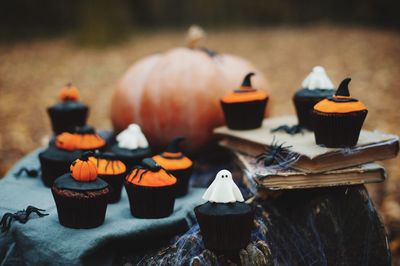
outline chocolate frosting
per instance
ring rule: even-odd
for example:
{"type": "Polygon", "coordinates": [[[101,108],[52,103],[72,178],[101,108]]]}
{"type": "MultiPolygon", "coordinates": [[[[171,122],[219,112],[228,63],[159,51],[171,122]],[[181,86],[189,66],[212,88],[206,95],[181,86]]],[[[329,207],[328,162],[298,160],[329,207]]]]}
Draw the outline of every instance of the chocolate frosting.
{"type": "Polygon", "coordinates": [[[49,111],[63,111],[70,110],[83,109],[87,109],[88,107],[82,103],[77,101],[74,101],[69,100],[61,102],[60,102],[48,108],[49,111]]]}
{"type": "Polygon", "coordinates": [[[320,89],[313,89],[313,90],[306,88],[298,90],[295,94],[295,97],[306,97],[325,98],[333,96],[334,90],[320,89]]]}
{"type": "Polygon", "coordinates": [[[53,145],[50,145],[45,151],[41,152],[41,156],[48,159],[58,161],[71,161],[76,159],[80,157],[82,153],[80,150],[70,151],[60,149],[53,145]]]}
{"type": "Polygon", "coordinates": [[[252,208],[247,204],[243,202],[225,203],[217,203],[207,202],[197,207],[200,212],[205,214],[219,216],[229,215],[242,214],[247,213],[252,211],[252,208]]]}
{"type": "Polygon", "coordinates": [[[67,189],[77,191],[92,191],[101,190],[108,187],[108,183],[103,180],[102,179],[97,177],[95,181],[87,182],[81,182],[77,181],[72,177],[70,173],[66,173],[55,180],[53,186],[54,186],[59,189],[67,189]]]}

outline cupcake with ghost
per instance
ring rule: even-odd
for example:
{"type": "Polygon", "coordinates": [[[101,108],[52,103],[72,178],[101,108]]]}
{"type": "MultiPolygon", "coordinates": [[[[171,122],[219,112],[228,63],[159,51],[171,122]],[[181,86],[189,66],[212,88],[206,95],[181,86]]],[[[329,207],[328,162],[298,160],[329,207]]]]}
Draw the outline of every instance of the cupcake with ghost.
{"type": "Polygon", "coordinates": [[[107,152],[103,153],[96,151],[93,156],[89,157],[89,160],[95,164],[97,168],[98,177],[99,177],[108,183],[110,187],[109,203],[115,203],[119,201],[121,197],[121,192],[123,184],[124,179],[126,175],[126,166],[122,161],[118,160],[116,156],[112,153],[107,152]]]}
{"type": "Polygon", "coordinates": [[[81,157],[73,162],[70,167],[70,173],[67,173],[57,178],[52,187],[52,192],[56,205],[59,221],[61,225],[72,228],[94,228],[100,226],[104,222],[109,194],[110,192],[107,182],[97,177],[97,165],[88,159],[92,152],[84,152],[81,157]]]}
{"type": "Polygon", "coordinates": [[[266,107],[269,97],[267,93],[252,87],[251,78],[255,73],[248,73],[244,78],[242,86],[221,98],[221,104],[227,126],[231,129],[242,130],[259,128],[261,125],[263,120],[266,107]]]}
{"type": "Polygon", "coordinates": [[[49,115],[53,131],[57,134],[64,132],[73,130],[77,126],[83,126],[86,124],[89,108],[85,105],[79,101],[79,92],[77,88],[70,83],[62,88],[59,96],[60,102],[48,108],[47,111],[49,115]]]}
{"type": "Polygon", "coordinates": [[[51,186],[55,178],[65,173],[69,172],[69,165],[85,151],[93,151],[97,149],[102,149],[106,144],[105,140],[98,135],[92,127],[88,126],[83,126],[75,129],[73,133],[65,132],[57,136],[54,141],[54,145],[50,144],[48,148],[39,154],[39,159],[41,167],[43,183],[47,186],[51,186]]]}
{"type": "Polygon", "coordinates": [[[232,174],[227,170],[220,170],[215,179],[206,191],[202,198],[208,202],[198,206],[194,209],[197,220],[198,221],[204,244],[207,249],[213,250],[219,252],[229,252],[245,248],[250,241],[251,231],[254,215],[252,208],[245,203],[242,195],[238,187],[232,179],[232,174]]]}
{"type": "Polygon", "coordinates": [[[314,107],[313,113],[314,117],[314,131],[316,144],[331,148],[351,147],[357,144],[361,129],[368,112],[364,104],[360,101],[350,96],[348,86],[351,80],[350,78],[347,78],[342,81],[337,90],[335,95],[319,102],[314,107]]]}
{"type": "Polygon", "coordinates": [[[330,79],[327,75],[324,68],[320,66],[317,66],[313,68],[311,73],[303,80],[302,84],[302,88],[296,92],[293,98],[294,103],[298,119],[299,125],[309,130],[313,130],[313,118],[312,114],[314,105],[320,101],[334,94],[334,86],[330,79]]]}
{"type": "Polygon", "coordinates": [[[129,169],[140,163],[142,159],[151,156],[151,150],[149,146],[148,142],[139,125],[135,124],[131,124],[123,131],[116,136],[116,143],[111,146],[111,150],[129,169]]]}
{"type": "Polygon", "coordinates": [[[193,162],[189,158],[184,155],[178,145],[185,139],[182,137],[177,137],[172,140],[165,151],[159,155],[153,156],[154,161],[155,161],[170,173],[177,178],[176,196],[178,197],[186,195],[188,191],[189,183],[189,179],[193,171],[193,162]]]}
{"type": "Polygon", "coordinates": [[[129,200],[131,213],[134,217],[141,218],[161,218],[169,216],[173,212],[175,200],[175,192],[177,179],[151,158],[144,158],[142,161],[140,166],[136,166],[126,178],[125,181],[125,186],[129,200]]]}

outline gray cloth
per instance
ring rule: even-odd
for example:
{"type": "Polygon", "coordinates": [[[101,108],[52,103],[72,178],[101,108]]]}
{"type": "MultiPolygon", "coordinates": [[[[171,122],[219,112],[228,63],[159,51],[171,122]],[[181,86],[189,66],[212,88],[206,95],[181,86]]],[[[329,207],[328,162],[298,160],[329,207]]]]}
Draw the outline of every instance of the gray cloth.
{"type": "Polygon", "coordinates": [[[187,196],[176,199],[174,212],[171,216],[161,219],[140,219],[132,217],[130,213],[128,199],[124,189],[121,201],[115,204],[108,205],[105,222],[102,226],[92,229],[71,229],[61,226],[58,221],[57,210],[50,190],[43,185],[40,177],[30,178],[24,175],[18,178],[13,176],[21,167],[40,168],[37,155],[41,150],[36,150],[18,162],[0,182],[0,216],[7,212],[15,212],[25,208],[29,205],[44,209],[51,215],[41,218],[33,213],[28,222],[24,224],[13,222],[10,230],[6,233],[0,233],[0,265],[17,265],[21,264],[34,265],[110,265],[118,252],[119,242],[123,242],[125,246],[133,245],[147,237],[166,236],[180,233],[194,223],[195,219],[193,212],[193,208],[200,203],[204,189],[191,188],[187,196]]]}

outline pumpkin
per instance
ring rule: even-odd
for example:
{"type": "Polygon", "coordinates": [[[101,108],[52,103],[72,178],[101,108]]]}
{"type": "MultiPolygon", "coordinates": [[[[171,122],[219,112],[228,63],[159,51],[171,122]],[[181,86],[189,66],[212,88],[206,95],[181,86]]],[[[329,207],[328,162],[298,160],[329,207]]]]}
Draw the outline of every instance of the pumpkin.
{"type": "Polygon", "coordinates": [[[79,98],[79,92],[77,88],[70,83],[67,84],[67,85],[62,88],[60,92],[59,97],[61,101],[77,101],[79,98]]]}
{"type": "Polygon", "coordinates": [[[89,161],[89,156],[93,155],[92,154],[91,152],[84,152],[81,157],[73,162],[70,167],[71,175],[76,181],[82,182],[86,182],[95,181],[97,177],[97,168],[95,163],[90,160],[89,161]]]}
{"type": "Polygon", "coordinates": [[[151,146],[157,149],[165,147],[174,136],[182,134],[188,139],[188,148],[192,151],[197,151],[202,147],[209,143],[213,136],[212,131],[215,127],[223,125],[224,121],[219,99],[228,92],[240,86],[243,76],[250,72],[256,72],[253,83],[255,88],[265,89],[266,81],[263,75],[248,61],[238,56],[227,54],[216,54],[204,48],[198,48],[197,43],[204,34],[199,28],[191,28],[189,32],[188,47],[175,48],[163,53],[151,55],[140,60],[129,68],[114,91],[111,104],[111,118],[115,132],[119,132],[132,123],[136,123],[140,125],[144,133],[148,138],[151,146]]]}

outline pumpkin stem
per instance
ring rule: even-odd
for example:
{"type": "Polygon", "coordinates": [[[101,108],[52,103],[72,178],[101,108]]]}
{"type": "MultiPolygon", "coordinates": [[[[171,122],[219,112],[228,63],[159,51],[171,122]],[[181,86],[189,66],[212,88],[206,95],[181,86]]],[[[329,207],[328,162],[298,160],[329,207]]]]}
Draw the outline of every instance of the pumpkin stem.
{"type": "Polygon", "coordinates": [[[351,80],[351,78],[345,78],[340,84],[335,94],[335,96],[345,96],[349,97],[350,95],[349,91],[348,86],[351,80]]]}
{"type": "Polygon", "coordinates": [[[92,156],[93,156],[93,152],[91,151],[86,151],[88,152],[84,152],[80,157],[80,160],[84,161],[88,161],[88,158],[92,156]]]}
{"type": "Polygon", "coordinates": [[[181,136],[179,136],[175,138],[170,142],[165,151],[167,152],[174,153],[180,152],[179,144],[184,140],[185,140],[185,138],[181,136]]]}
{"type": "Polygon", "coordinates": [[[251,77],[256,74],[252,72],[251,72],[249,73],[244,77],[241,87],[252,87],[251,81],[251,77]]]}
{"type": "Polygon", "coordinates": [[[187,36],[186,41],[187,39],[187,47],[193,49],[194,47],[195,49],[197,45],[203,38],[204,40],[205,35],[206,35],[204,30],[200,27],[196,25],[192,25],[188,30],[187,36]]]}

